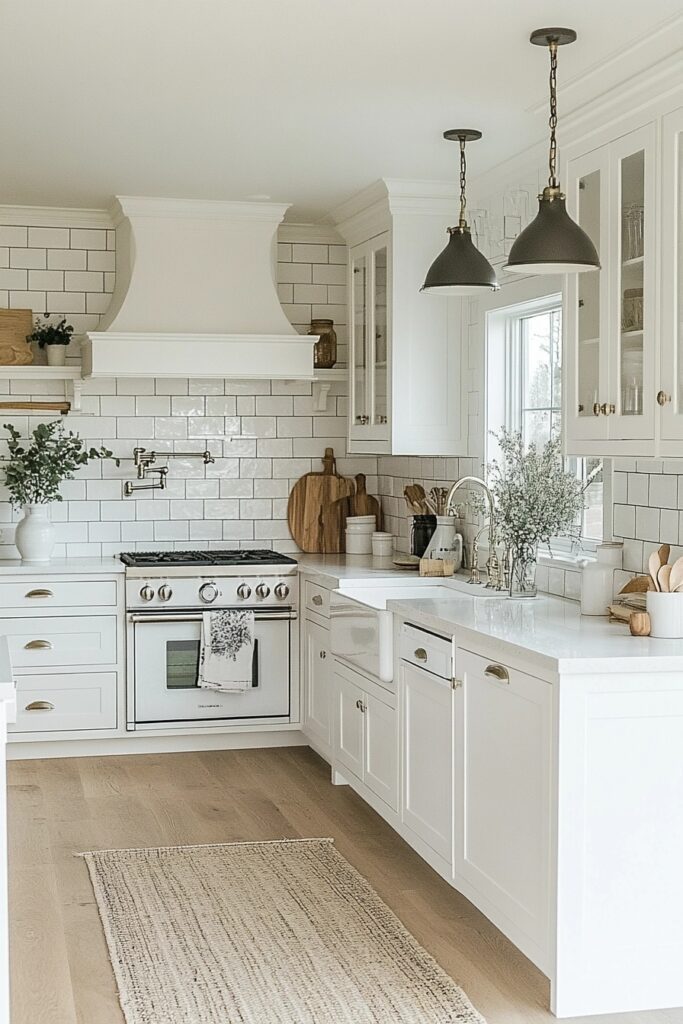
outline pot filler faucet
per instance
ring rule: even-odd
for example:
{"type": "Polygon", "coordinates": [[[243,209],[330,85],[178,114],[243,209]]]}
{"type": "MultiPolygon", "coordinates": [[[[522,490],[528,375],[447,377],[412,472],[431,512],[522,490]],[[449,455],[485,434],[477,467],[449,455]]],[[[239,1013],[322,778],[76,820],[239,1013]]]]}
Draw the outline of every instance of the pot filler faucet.
{"type": "Polygon", "coordinates": [[[484,531],[488,529],[489,537],[489,554],[486,566],[486,587],[500,589],[501,585],[501,567],[496,552],[494,525],[494,501],[493,496],[485,481],[474,476],[466,476],[457,480],[450,488],[446,501],[445,515],[456,515],[456,506],[454,500],[454,496],[459,489],[465,486],[476,484],[484,491],[488,508],[488,520],[476,535],[473,544],[469,584],[477,584],[481,582],[480,576],[478,551],[479,545],[479,539],[484,531]]]}

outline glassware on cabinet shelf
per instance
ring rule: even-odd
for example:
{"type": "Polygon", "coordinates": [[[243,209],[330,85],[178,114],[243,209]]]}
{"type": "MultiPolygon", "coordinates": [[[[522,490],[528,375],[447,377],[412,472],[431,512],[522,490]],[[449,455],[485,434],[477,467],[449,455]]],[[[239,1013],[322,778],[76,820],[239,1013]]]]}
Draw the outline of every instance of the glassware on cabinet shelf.
{"type": "Polygon", "coordinates": [[[644,206],[637,202],[631,202],[624,209],[623,237],[624,241],[623,248],[623,258],[625,262],[642,258],[644,253],[644,206]]]}
{"type": "Polygon", "coordinates": [[[388,356],[387,325],[387,247],[377,248],[374,254],[374,292],[373,296],[374,310],[374,402],[373,416],[375,425],[387,425],[388,419],[387,360],[388,356]]]}
{"type": "Polygon", "coordinates": [[[367,354],[368,341],[366,321],[368,274],[366,258],[362,256],[356,259],[353,266],[353,352],[354,368],[353,422],[360,425],[368,423],[366,404],[367,354]]]}
{"type": "Polygon", "coordinates": [[[629,288],[625,289],[623,298],[622,319],[622,330],[626,333],[640,331],[643,329],[643,287],[637,288],[629,288]]]}
{"type": "Polygon", "coordinates": [[[618,294],[620,298],[620,411],[623,416],[642,416],[644,411],[643,394],[644,334],[644,278],[645,152],[641,149],[622,158],[620,162],[621,226],[621,265],[619,269],[618,294]]]}

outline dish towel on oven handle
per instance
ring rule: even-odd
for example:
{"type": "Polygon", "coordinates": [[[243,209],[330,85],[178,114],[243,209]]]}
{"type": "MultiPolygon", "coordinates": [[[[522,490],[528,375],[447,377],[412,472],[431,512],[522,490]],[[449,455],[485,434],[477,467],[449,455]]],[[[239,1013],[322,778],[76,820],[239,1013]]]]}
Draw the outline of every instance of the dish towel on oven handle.
{"type": "Polygon", "coordinates": [[[252,672],[254,648],[254,612],[244,610],[229,609],[205,611],[202,616],[202,631],[200,647],[200,659],[198,683],[199,687],[225,692],[243,692],[252,687],[252,672]]]}

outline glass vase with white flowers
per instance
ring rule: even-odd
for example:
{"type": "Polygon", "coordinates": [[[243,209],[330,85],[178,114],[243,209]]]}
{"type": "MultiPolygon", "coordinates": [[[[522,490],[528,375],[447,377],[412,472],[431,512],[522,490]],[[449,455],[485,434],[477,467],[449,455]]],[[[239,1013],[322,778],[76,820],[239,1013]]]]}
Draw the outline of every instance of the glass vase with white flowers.
{"type": "Polygon", "coordinates": [[[584,507],[583,487],[576,476],[565,470],[559,438],[553,438],[541,447],[532,442],[526,447],[521,432],[502,429],[495,437],[501,455],[488,465],[488,484],[494,499],[494,533],[502,544],[506,585],[510,596],[536,596],[535,573],[539,545],[550,542],[551,538],[562,535],[575,535],[580,514],[584,507]]]}

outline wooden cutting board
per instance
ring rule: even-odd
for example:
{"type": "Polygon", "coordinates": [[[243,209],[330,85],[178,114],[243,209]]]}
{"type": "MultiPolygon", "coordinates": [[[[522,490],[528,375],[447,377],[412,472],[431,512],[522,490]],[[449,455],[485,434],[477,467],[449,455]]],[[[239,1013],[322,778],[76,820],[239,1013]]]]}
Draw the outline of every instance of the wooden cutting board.
{"type": "Polygon", "coordinates": [[[368,494],[366,490],[366,478],[364,474],[357,474],[355,478],[356,484],[355,494],[351,497],[350,502],[351,511],[349,514],[353,516],[370,515],[375,515],[376,519],[376,530],[382,530],[382,517],[381,508],[378,499],[368,494]]]}
{"type": "Polygon", "coordinates": [[[336,553],[344,551],[344,519],[343,510],[344,500],[354,494],[354,482],[337,474],[333,448],[326,448],[323,460],[323,471],[308,473],[298,480],[290,494],[288,504],[288,525],[293,538],[302,550],[309,553],[336,553]]]}

